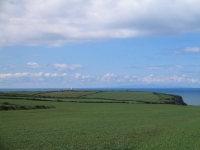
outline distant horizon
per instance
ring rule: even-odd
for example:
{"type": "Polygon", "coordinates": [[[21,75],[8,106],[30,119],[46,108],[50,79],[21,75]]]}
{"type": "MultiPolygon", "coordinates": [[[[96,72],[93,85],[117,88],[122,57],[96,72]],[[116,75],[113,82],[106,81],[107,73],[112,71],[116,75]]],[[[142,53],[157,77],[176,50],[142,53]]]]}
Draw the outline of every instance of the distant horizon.
{"type": "MultiPolygon", "coordinates": [[[[194,105],[199,106],[200,104],[199,98],[200,96],[200,88],[154,88],[156,87],[152,88],[74,88],[73,86],[73,90],[76,91],[83,90],[87,91],[91,90],[108,91],[127,91],[125,90],[132,91],[150,92],[155,92],[162,93],[178,95],[182,97],[184,101],[185,102],[189,105],[194,105]]],[[[71,88],[0,88],[0,92],[18,92],[25,91],[23,92],[36,91],[60,91],[62,90],[71,91],[71,88]]]]}
{"type": "MultiPolygon", "coordinates": [[[[81,88],[77,87],[73,87],[72,86],[73,90],[79,89],[77,90],[82,89],[200,89],[199,87],[87,87],[83,88],[83,87],[81,88]]],[[[17,87],[19,88],[0,88],[0,90],[3,89],[59,89],[57,90],[67,89],[71,90],[71,87],[63,87],[57,88],[59,87],[54,88],[52,87],[46,88],[48,87],[44,88],[46,87],[42,88],[36,88],[38,87],[33,88],[29,87],[30,88],[23,88],[17,87]]]]}

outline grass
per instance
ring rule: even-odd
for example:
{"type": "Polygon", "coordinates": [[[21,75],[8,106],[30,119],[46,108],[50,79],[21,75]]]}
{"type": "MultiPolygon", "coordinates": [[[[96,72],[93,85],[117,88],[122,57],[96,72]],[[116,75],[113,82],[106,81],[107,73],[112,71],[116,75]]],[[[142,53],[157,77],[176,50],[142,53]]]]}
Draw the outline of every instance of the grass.
{"type": "Polygon", "coordinates": [[[154,94],[150,92],[135,92],[129,91],[131,92],[127,91],[106,91],[108,92],[103,91],[105,92],[100,92],[89,95],[87,95],[84,97],[91,98],[96,99],[94,98],[100,99],[104,99],[121,100],[133,101],[142,100],[153,101],[157,101],[159,100],[158,96],[157,96],[154,94]]]}
{"type": "Polygon", "coordinates": [[[0,94],[0,98],[7,98],[11,99],[13,98],[35,100],[39,100],[43,101],[47,100],[48,101],[52,101],[79,102],[84,102],[88,103],[89,102],[98,103],[102,102],[103,103],[150,103],[173,103],[178,102],[175,104],[180,104],[173,95],[165,94],[151,92],[121,91],[51,91],[47,92],[34,92],[32,95],[30,92],[26,92],[29,94],[23,96],[24,92],[20,93],[21,92],[15,93],[11,93],[10,97],[8,93],[4,94],[0,94]]]}
{"type": "MultiPolygon", "coordinates": [[[[69,149],[73,150],[78,149],[82,150],[89,149],[97,149],[101,150],[108,149],[116,149],[159,150],[175,150],[177,149],[186,150],[190,149],[195,150],[200,150],[200,130],[199,126],[200,122],[200,108],[193,106],[168,105],[140,104],[118,103],[78,103],[70,102],[44,101],[40,101],[21,99],[10,99],[2,98],[0,101],[0,105],[6,102],[12,104],[30,106],[40,105],[51,106],[56,106],[52,109],[17,110],[5,111],[0,111],[0,149],[4,150],[25,150],[29,149],[33,150],[42,149],[69,149]]],[[[78,98],[76,99],[82,101],[87,100],[95,101],[98,99],[91,99],[78,98]]],[[[103,98],[96,94],[88,94],[87,98],[92,95],[101,98],[103,98]]],[[[164,98],[174,98],[170,96],[166,97],[164,98]]],[[[107,92],[107,96],[112,93],[107,92]]],[[[75,98],[70,99],[75,101],[75,98]]]]}
{"type": "Polygon", "coordinates": [[[44,97],[58,97],[73,98],[71,97],[75,98],[83,96],[90,94],[97,93],[94,91],[52,91],[54,92],[49,92],[36,94],[36,95],[44,97]]]}

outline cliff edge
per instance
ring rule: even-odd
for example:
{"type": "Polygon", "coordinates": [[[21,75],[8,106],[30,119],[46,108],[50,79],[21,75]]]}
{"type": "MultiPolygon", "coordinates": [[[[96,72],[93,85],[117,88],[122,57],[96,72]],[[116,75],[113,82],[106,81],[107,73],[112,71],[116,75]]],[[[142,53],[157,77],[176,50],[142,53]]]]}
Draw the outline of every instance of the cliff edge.
{"type": "Polygon", "coordinates": [[[159,97],[159,99],[158,103],[161,104],[169,104],[180,105],[187,106],[187,105],[184,101],[182,97],[178,95],[167,94],[161,93],[153,93],[159,97]]]}

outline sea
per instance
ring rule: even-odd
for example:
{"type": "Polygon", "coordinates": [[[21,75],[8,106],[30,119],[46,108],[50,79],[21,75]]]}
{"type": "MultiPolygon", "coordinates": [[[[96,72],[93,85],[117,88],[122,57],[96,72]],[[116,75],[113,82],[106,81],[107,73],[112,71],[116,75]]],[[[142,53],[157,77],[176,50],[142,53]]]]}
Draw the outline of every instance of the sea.
{"type": "MultiPolygon", "coordinates": [[[[127,91],[125,90],[134,91],[139,91],[156,92],[170,94],[178,95],[182,97],[185,103],[186,103],[189,105],[200,106],[200,88],[73,88],[73,90],[98,90],[115,91],[127,91]]],[[[1,92],[6,92],[23,91],[50,91],[65,90],[69,90],[72,88],[20,88],[14,89],[14,88],[12,89],[0,89],[1,92]]]]}

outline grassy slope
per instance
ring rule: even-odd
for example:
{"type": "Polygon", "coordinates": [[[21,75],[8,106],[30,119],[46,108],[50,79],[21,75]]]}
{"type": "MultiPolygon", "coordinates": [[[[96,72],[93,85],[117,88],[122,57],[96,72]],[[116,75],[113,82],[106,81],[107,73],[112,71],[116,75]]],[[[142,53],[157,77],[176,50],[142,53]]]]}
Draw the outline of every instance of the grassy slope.
{"type": "MultiPolygon", "coordinates": [[[[31,96],[30,92],[27,98],[30,99],[34,97],[34,99],[43,100],[54,100],[81,102],[107,102],[120,103],[118,102],[131,103],[174,103],[176,98],[173,95],[156,93],[150,92],[143,92],[123,91],[56,91],[58,92],[55,91],[51,92],[45,92],[35,93],[31,96]]],[[[176,101],[176,104],[180,104],[182,105],[183,104],[178,102],[180,101],[176,101]]],[[[19,91],[18,96],[23,96],[19,91]]],[[[16,93],[14,93],[15,95],[16,97],[16,93]]]]}
{"type": "Polygon", "coordinates": [[[83,96],[90,94],[96,93],[96,91],[56,91],[52,92],[48,92],[39,94],[36,95],[47,97],[60,97],[71,98],[75,98],[83,96]]]}
{"type": "Polygon", "coordinates": [[[28,110],[4,111],[0,111],[0,145],[1,149],[64,149],[140,149],[153,150],[157,149],[168,150],[178,149],[185,150],[192,149],[196,150],[200,149],[200,130],[199,126],[200,122],[200,111],[199,107],[185,107],[173,105],[155,105],[139,104],[135,105],[127,104],[100,104],[92,103],[88,104],[82,103],[68,103],[48,102],[17,100],[7,100],[11,103],[16,103],[27,105],[43,105],[43,104],[51,106],[53,103],[56,108],[54,109],[28,110]]]}
{"type": "Polygon", "coordinates": [[[93,98],[93,99],[97,98],[106,99],[123,100],[132,101],[140,100],[153,101],[157,101],[159,100],[158,96],[150,92],[140,92],[124,91],[109,91],[105,92],[102,92],[96,93],[89,95],[84,96],[88,98],[93,98]]]}
{"type": "Polygon", "coordinates": [[[69,101],[89,101],[93,102],[102,101],[110,102],[117,101],[135,101],[140,100],[161,101],[161,99],[170,100],[174,97],[169,95],[141,92],[100,92],[98,91],[85,93],[77,91],[75,92],[68,91],[68,94],[65,90],[60,97],[58,93],[52,92],[44,93],[40,92],[16,93],[10,93],[13,99],[9,99],[9,94],[1,93],[0,96],[0,105],[5,101],[12,104],[30,106],[38,105],[55,106],[56,108],[50,109],[22,110],[0,111],[0,149],[85,149],[156,149],[196,149],[196,150],[200,149],[200,128],[199,130],[200,119],[199,115],[200,111],[199,107],[185,107],[173,105],[156,105],[138,104],[132,105],[127,103],[123,104],[111,103],[113,104],[97,103],[70,103],[69,101]],[[41,94],[44,94],[49,97],[43,99],[52,101],[41,101],[41,94]],[[64,94],[72,95],[75,97],[66,98],[64,94]],[[57,102],[58,98],[69,103],[57,102]],[[113,98],[115,100],[109,100],[113,98]]]}

